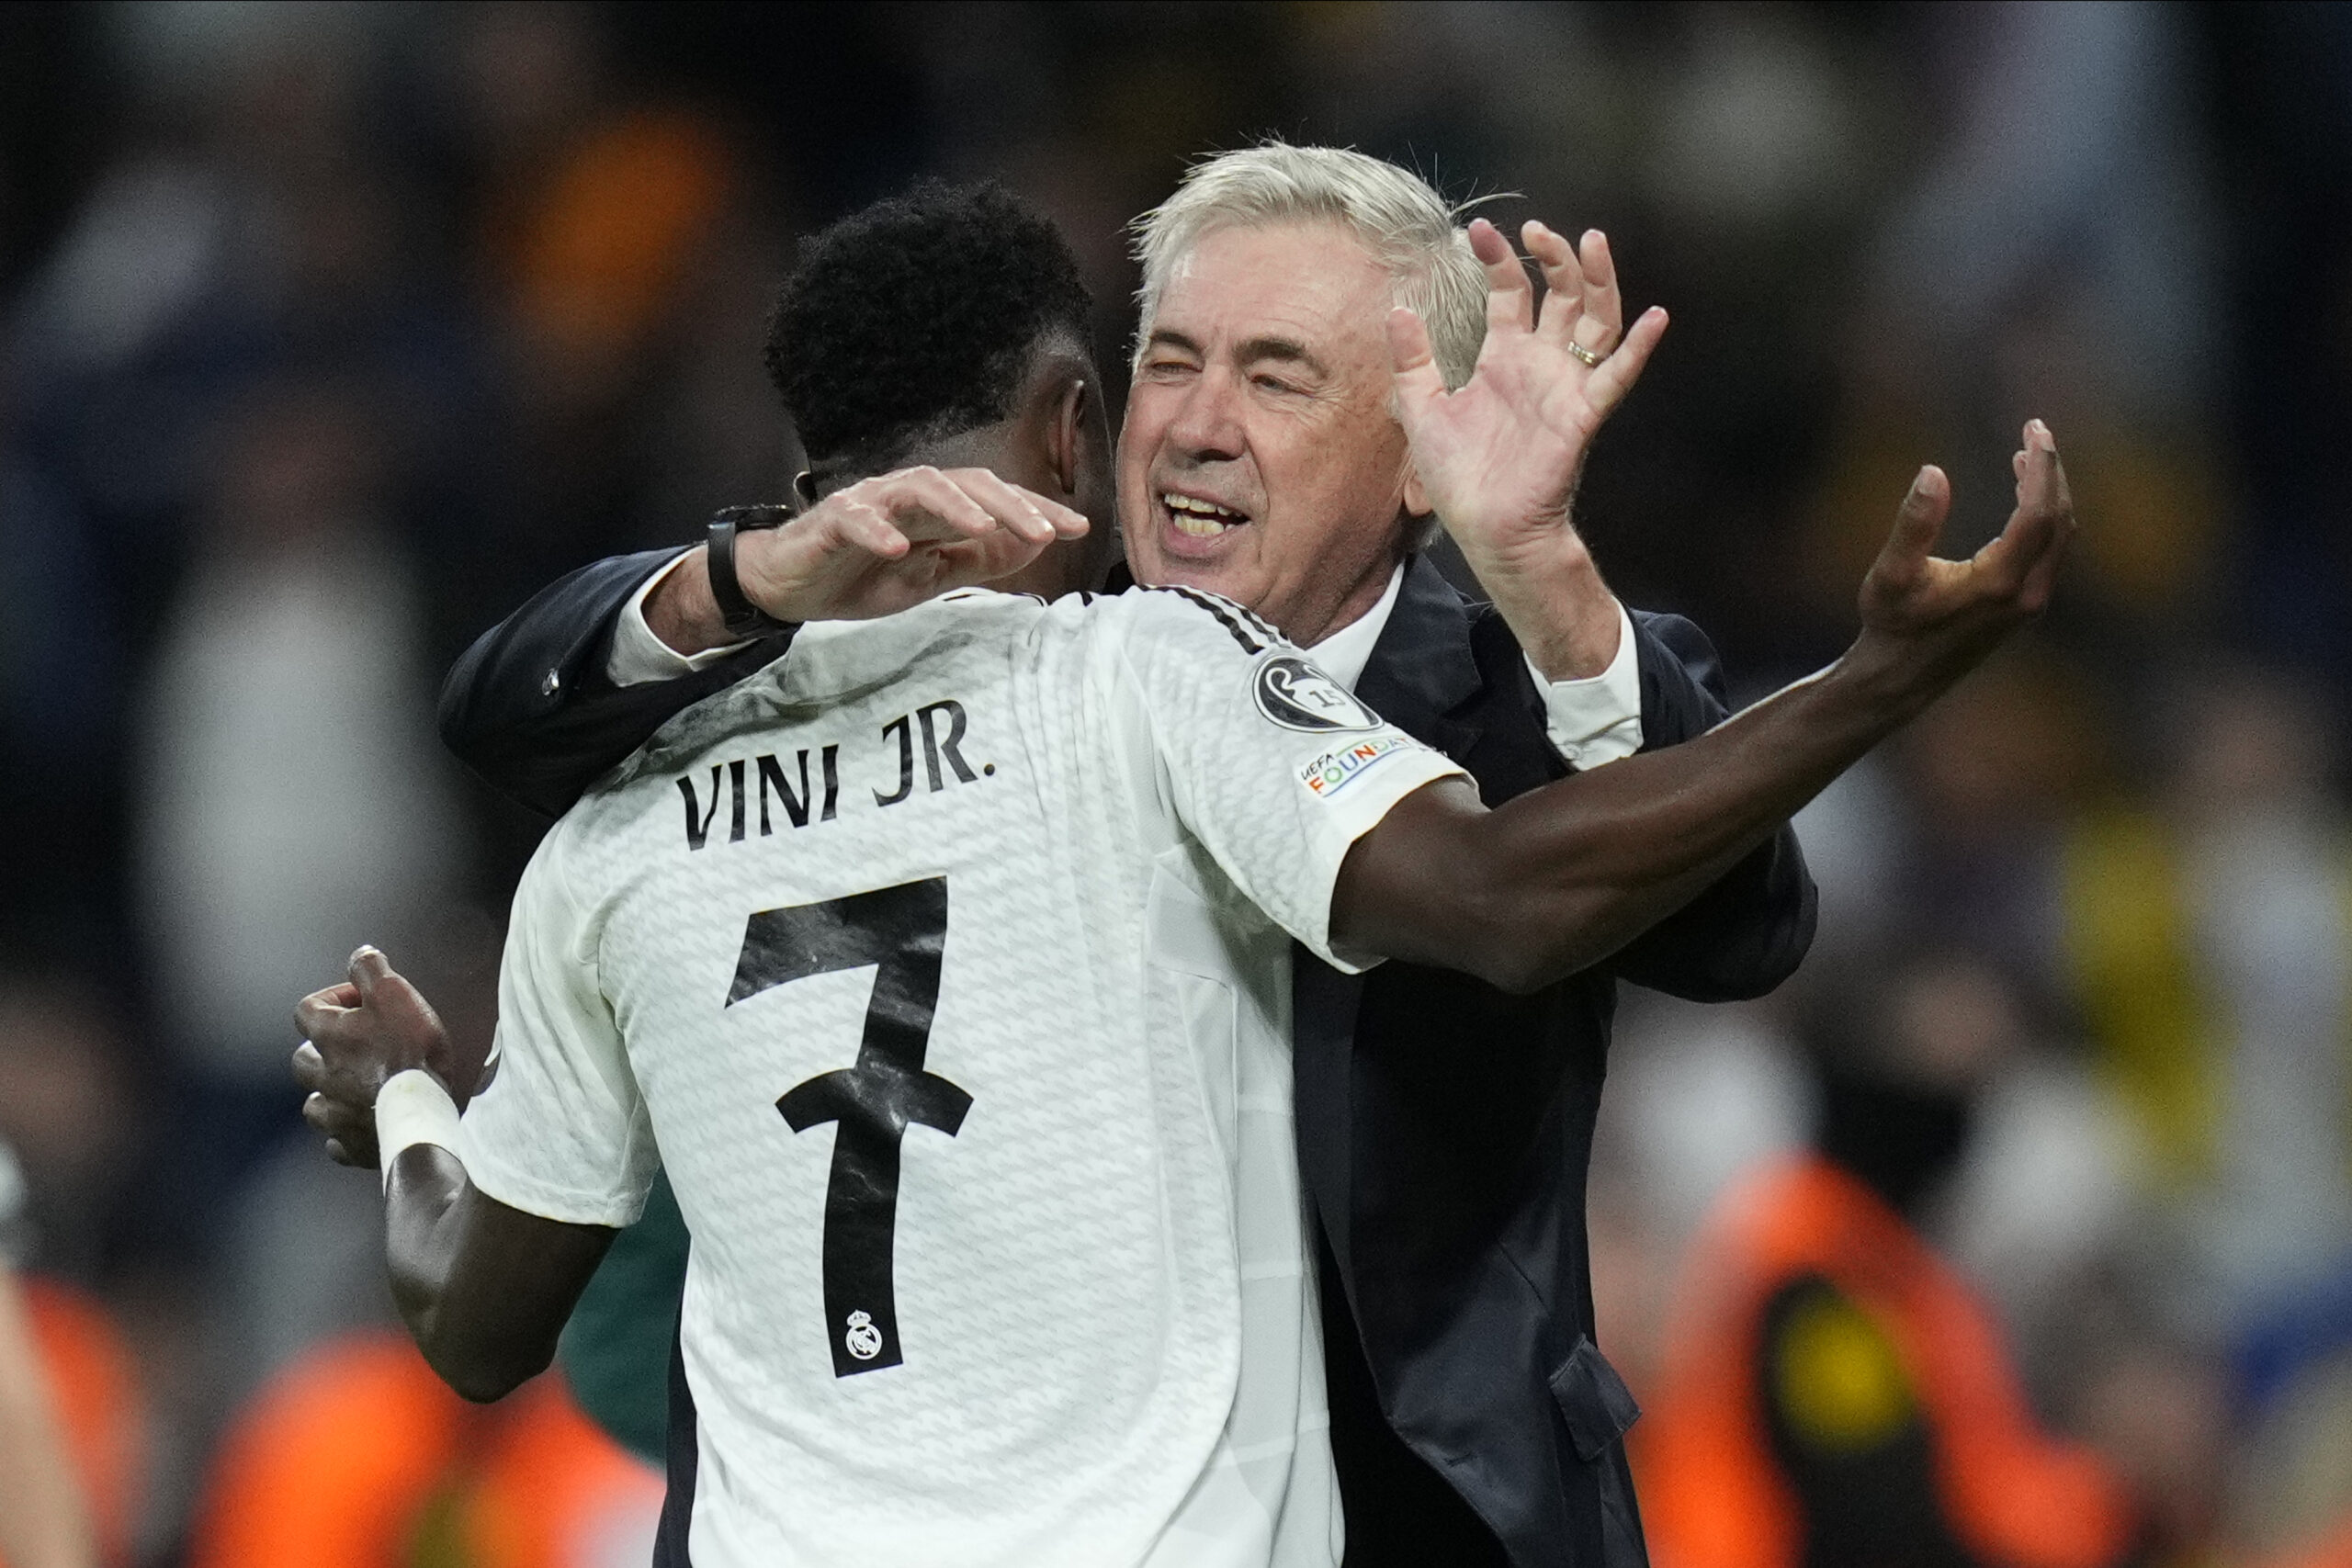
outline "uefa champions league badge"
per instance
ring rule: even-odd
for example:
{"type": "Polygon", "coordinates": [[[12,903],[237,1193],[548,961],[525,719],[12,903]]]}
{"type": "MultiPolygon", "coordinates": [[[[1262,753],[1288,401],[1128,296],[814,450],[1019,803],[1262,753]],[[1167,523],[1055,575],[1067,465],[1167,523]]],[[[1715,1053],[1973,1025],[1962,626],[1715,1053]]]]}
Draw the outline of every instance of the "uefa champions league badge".
{"type": "Polygon", "coordinates": [[[848,1314],[844,1345],[850,1355],[861,1360],[871,1360],[880,1353],[883,1346],[883,1333],[873,1324],[870,1314],[862,1310],[854,1310],[848,1314]]]}
{"type": "Polygon", "coordinates": [[[1276,655],[1260,662],[1252,677],[1252,694],[1261,716],[1282,728],[1303,732],[1358,731],[1374,729],[1381,721],[1350,694],[1308,660],[1289,655],[1276,655]]]}

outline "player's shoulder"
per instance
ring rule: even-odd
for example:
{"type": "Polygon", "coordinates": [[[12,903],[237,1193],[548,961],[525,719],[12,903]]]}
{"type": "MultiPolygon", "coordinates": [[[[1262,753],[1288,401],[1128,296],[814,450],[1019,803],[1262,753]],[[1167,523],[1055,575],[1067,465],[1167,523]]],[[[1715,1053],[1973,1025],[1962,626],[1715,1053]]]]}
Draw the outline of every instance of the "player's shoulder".
{"type": "Polygon", "coordinates": [[[1229,646],[1242,656],[1252,658],[1270,649],[1290,647],[1272,625],[1241,604],[1207,590],[1186,585],[1138,587],[1098,601],[1108,629],[1124,637],[1184,645],[1229,646]]]}
{"type": "Polygon", "coordinates": [[[614,784],[612,774],[587,791],[542,834],[518,878],[514,895],[514,912],[530,911],[534,919],[570,921],[592,897],[583,897],[602,864],[601,846],[616,833],[624,806],[632,804],[614,784]]]}
{"type": "Polygon", "coordinates": [[[1073,649],[1089,657],[1114,656],[1133,649],[1180,649],[1184,658],[1213,643],[1242,656],[1253,656],[1271,648],[1287,647],[1272,626],[1246,607],[1204,589],[1176,587],[1131,588],[1115,592],[1074,592],[1046,603],[1023,596],[990,595],[1009,606],[993,609],[1006,630],[1041,653],[1058,648],[1073,649]]]}
{"type": "Polygon", "coordinates": [[[1049,607],[1035,595],[1001,592],[981,588],[958,589],[889,615],[873,619],[818,623],[803,627],[787,657],[768,668],[775,682],[796,691],[822,695],[842,685],[865,683],[877,668],[900,671],[928,658],[953,657],[964,651],[1017,640],[1047,615],[1049,607]]]}

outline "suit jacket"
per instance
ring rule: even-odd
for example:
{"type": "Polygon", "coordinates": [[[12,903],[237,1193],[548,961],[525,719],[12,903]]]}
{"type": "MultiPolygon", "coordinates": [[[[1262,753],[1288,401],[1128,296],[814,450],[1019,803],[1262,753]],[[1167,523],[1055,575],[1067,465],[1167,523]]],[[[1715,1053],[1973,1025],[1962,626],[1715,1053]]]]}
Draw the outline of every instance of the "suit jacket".
{"type": "MultiPolygon", "coordinates": [[[[1600,966],[1531,997],[1512,997],[1460,974],[1396,963],[1349,977],[1298,952],[1295,968],[1295,1045],[1300,1160],[1317,1221],[1335,1453],[1348,1514],[1350,1568],[1508,1562],[1521,1568],[1623,1568],[1645,1562],[1621,1436],[1639,1412],[1596,1346],[1584,1217],[1587,1169],[1619,978],[1699,1000],[1761,995],[1793,970],[1812,938],[1815,898],[1792,832],[1784,829],[1691,903],[1600,966]]],[[[604,560],[556,583],[478,642],[450,673],[440,709],[444,739],[495,788],[556,814],[673,713],[775,658],[787,639],[771,638],[682,681],[616,690],[601,674],[619,608],[675,551],[604,560]]],[[[1465,765],[1492,806],[1568,773],[1546,738],[1541,695],[1500,614],[1457,592],[1427,559],[1414,559],[1357,691],[1380,714],[1465,765]]],[[[1725,715],[1714,650],[1688,620],[1635,614],[1645,750],[1695,737],[1725,715]]]]}
{"type": "Polygon", "coordinates": [[[437,721],[446,745],[500,793],[549,817],[561,816],[596,779],[641,745],[667,718],[773,661],[789,645],[789,633],[769,637],[679,680],[621,688],[604,674],[620,610],[644,583],[683,551],[670,547],[598,560],[557,581],[474,642],[452,667],[442,690],[437,721]]]}
{"type": "MultiPolygon", "coordinates": [[[[1457,973],[1394,962],[1352,978],[1297,952],[1293,1002],[1300,1159],[1326,1245],[1326,1295],[1336,1281],[1351,1312],[1325,1314],[1351,1564],[1476,1562],[1465,1511],[1485,1524],[1519,1568],[1619,1568],[1645,1562],[1622,1437],[1639,1411],[1596,1346],[1585,1223],[1586,1177],[1620,977],[1696,1000],[1735,999],[1766,992],[1794,970],[1813,935],[1815,897],[1792,831],[1785,828],[1695,900],[1601,965],[1531,997],[1513,997],[1457,973]],[[1386,1425],[1467,1506],[1455,1510],[1402,1469],[1346,1386],[1367,1374],[1386,1425]]],[[[1385,718],[1465,765],[1491,807],[1567,773],[1545,736],[1542,698],[1501,615],[1464,598],[1426,560],[1415,560],[1356,692],[1385,718]]],[[[1707,639],[1686,619],[1635,614],[1645,750],[1688,739],[1725,716],[1719,667],[1707,639]]]]}

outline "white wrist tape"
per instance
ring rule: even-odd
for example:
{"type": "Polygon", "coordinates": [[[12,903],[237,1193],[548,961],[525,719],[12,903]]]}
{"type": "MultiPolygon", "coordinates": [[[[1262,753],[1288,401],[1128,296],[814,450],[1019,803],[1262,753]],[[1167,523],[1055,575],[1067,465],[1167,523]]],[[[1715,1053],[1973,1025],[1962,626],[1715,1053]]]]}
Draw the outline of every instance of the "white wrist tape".
{"type": "Polygon", "coordinates": [[[411,1068],[393,1075],[380,1087],[374,1107],[381,1171],[387,1188],[393,1163],[401,1150],[421,1144],[433,1144],[458,1154],[460,1148],[460,1116],[455,1102],[437,1079],[423,1069],[411,1068]]]}

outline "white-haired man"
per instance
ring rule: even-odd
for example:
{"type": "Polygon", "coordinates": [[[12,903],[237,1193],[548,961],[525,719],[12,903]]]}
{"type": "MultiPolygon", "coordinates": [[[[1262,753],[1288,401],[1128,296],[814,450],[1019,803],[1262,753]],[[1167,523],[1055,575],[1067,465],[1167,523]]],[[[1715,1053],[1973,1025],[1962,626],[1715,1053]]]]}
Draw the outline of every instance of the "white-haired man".
{"type": "MultiPolygon", "coordinates": [[[[1698,734],[1723,716],[1709,649],[1688,622],[1628,616],[1607,590],[1569,514],[1584,450],[1667,324],[1650,310],[1623,344],[1612,258],[1598,232],[1577,247],[1539,223],[1522,234],[1548,285],[1540,326],[1521,260],[1487,223],[1464,228],[1425,181],[1351,152],[1271,145],[1204,162],[1136,229],[1143,276],[1136,372],[1120,446],[1118,502],[1128,560],[1140,582],[1186,582],[1234,596],[1272,619],[1384,716],[1469,765],[1492,805],[1565,772],[1698,734]],[[1461,547],[1493,606],[1468,604],[1413,550],[1433,515],[1461,547]]],[[[1332,1437],[1355,1562],[1638,1562],[1643,1548],[1620,1438],[1634,1404],[1595,1346],[1583,1228],[1583,1186],[1618,976],[1707,1000],[1764,992],[1792,970],[1812,934],[1812,892],[1792,838],[1784,831],[1689,908],[1605,964],[1533,998],[1510,998],[1456,973],[1400,964],[1350,978],[1302,953],[1295,964],[1294,1043],[1301,1159],[1318,1218],[1332,1437]]]]}
{"type": "MultiPolygon", "coordinates": [[[[1624,339],[1606,242],[1574,246],[1538,224],[1522,231],[1550,289],[1540,321],[1520,258],[1488,224],[1464,231],[1425,182],[1362,154],[1272,145],[1207,161],[1138,230],[1146,276],[1134,391],[1117,459],[1118,513],[1137,581],[1212,588],[1263,615],[1401,729],[1450,753],[1494,807],[1569,772],[1701,734],[1723,716],[1711,651],[1687,622],[1628,615],[1608,592],[1568,516],[1584,448],[1665,327],[1652,311],[1624,339]],[[1468,604],[1414,553],[1434,514],[1453,532],[1494,604],[1468,604]]],[[[1364,978],[1297,955],[1293,1011],[1298,1145],[1321,1267],[1335,1452],[1349,1514],[1350,1561],[1617,1564],[1642,1560],[1639,1530],[1619,1438],[1635,1413],[1595,1346],[1582,1220],[1584,1175],[1618,977],[1705,999],[1768,990],[1793,967],[1811,934],[1811,887],[1784,829],[1669,918],[1583,973],[1526,997],[1443,970],[1395,963],[1364,978]]],[[[729,644],[722,595],[786,616],[804,604],[806,526],[742,536],[713,573],[658,558],[547,596],[492,637],[446,711],[459,751],[488,760],[478,715],[503,715],[498,754],[531,751],[538,796],[565,767],[582,784],[646,738],[653,720],[641,702],[614,725],[584,724],[570,703],[618,624],[640,649],[650,625],[684,663],[729,644]]],[[[910,520],[966,509],[983,525],[1001,502],[942,494],[933,474],[852,487],[808,513],[910,520]]],[[[1940,510],[1940,480],[1924,480],[1911,506],[1940,510]]]]}

